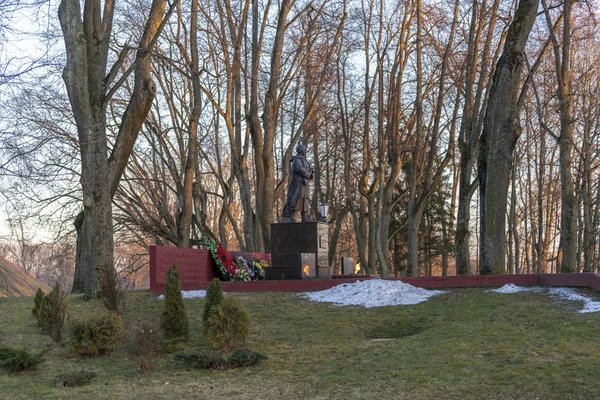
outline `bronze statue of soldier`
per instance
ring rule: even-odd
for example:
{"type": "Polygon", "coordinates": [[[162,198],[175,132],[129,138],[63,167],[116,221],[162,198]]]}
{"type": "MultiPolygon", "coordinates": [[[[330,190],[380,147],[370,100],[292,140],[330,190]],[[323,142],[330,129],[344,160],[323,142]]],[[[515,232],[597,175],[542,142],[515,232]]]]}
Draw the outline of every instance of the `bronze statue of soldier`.
{"type": "Polygon", "coordinates": [[[310,208],[309,191],[309,181],[314,178],[314,171],[309,165],[306,156],[307,149],[301,142],[296,148],[297,154],[290,159],[290,175],[286,203],[283,209],[283,219],[289,222],[296,222],[295,216],[298,211],[301,213],[301,222],[311,222],[308,216],[310,208]]]}

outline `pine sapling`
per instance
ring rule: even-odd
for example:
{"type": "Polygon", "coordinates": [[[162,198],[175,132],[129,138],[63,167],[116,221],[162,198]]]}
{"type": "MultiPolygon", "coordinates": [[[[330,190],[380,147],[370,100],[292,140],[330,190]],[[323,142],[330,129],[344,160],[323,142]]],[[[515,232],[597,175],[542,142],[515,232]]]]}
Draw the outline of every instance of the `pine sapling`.
{"type": "Polygon", "coordinates": [[[32,313],[35,318],[39,320],[40,309],[41,309],[43,301],[45,295],[41,288],[38,288],[34,300],[34,306],[32,310],[32,313]]]}
{"type": "Polygon", "coordinates": [[[39,321],[42,328],[52,339],[58,343],[61,343],[67,308],[66,294],[63,291],[58,282],[57,281],[53,289],[48,295],[43,298],[39,313],[39,321]]]}
{"type": "Polygon", "coordinates": [[[231,297],[228,297],[220,304],[211,308],[208,318],[206,331],[208,340],[217,348],[227,350],[231,350],[237,347],[243,346],[246,342],[249,335],[250,321],[249,316],[244,306],[231,297]]]}
{"type": "Polygon", "coordinates": [[[204,327],[205,331],[207,327],[207,320],[210,313],[211,308],[218,305],[222,303],[224,297],[220,280],[217,278],[213,278],[213,279],[207,290],[206,301],[204,305],[204,309],[202,317],[204,327]]]}
{"type": "Polygon", "coordinates": [[[175,263],[172,267],[166,274],[165,293],[165,309],[163,313],[161,325],[166,339],[174,341],[189,338],[189,325],[184,303],[182,299],[180,278],[175,263]]]}

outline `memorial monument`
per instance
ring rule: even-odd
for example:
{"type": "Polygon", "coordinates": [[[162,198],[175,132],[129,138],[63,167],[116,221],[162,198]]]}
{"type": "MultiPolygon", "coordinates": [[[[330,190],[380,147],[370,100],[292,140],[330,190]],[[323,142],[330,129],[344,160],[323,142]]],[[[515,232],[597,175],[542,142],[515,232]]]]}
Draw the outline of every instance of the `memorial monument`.
{"type": "Polygon", "coordinates": [[[290,161],[290,175],[285,205],[282,214],[282,223],[271,224],[271,245],[272,265],[266,272],[266,279],[277,280],[288,279],[331,278],[331,269],[328,265],[328,222],[316,222],[309,219],[310,205],[310,182],[314,177],[314,171],[310,166],[306,157],[307,148],[301,142],[296,148],[296,154],[290,161]],[[297,212],[300,212],[300,222],[297,222],[297,212]]]}
{"type": "Polygon", "coordinates": [[[296,222],[295,215],[297,212],[301,212],[301,222],[312,222],[308,217],[310,206],[310,199],[309,181],[314,179],[314,170],[310,167],[306,157],[307,149],[301,142],[296,149],[297,154],[291,158],[290,175],[286,200],[283,210],[283,220],[289,222],[296,222]]]}

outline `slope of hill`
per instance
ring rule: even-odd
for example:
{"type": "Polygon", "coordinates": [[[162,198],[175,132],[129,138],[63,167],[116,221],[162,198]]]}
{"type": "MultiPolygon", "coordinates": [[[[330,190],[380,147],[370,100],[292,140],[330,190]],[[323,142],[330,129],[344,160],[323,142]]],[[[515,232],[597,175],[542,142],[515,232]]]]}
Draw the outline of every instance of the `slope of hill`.
{"type": "Polygon", "coordinates": [[[38,288],[41,288],[46,293],[50,291],[49,287],[43,283],[28,275],[13,263],[0,255],[0,297],[15,296],[34,296],[38,288]]]}

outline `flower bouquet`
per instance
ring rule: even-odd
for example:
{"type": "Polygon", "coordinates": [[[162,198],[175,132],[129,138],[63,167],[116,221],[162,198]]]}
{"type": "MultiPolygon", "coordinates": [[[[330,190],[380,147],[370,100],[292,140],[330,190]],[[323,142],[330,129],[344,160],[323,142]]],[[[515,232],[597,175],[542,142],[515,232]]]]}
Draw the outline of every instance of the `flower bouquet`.
{"type": "Polygon", "coordinates": [[[250,260],[242,256],[237,256],[236,259],[240,268],[244,268],[252,281],[257,280],[261,280],[265,279],[265,269],[271,265],[265,260],[260,260],[260,261],[255,258],[253,258],[250,260]]]}
{"type": "Polygon", "coordinates": [[[254,258],[250,260],[243,256],[237,256],[234,261],[223,248],[217,240],[204,235],[203,240],[206,246],[214,260],[216,265],[223,280],[234,281],[248,281],[261,280],[265,278],[265,271],[270,265],[267,261],[254,258]]]}

